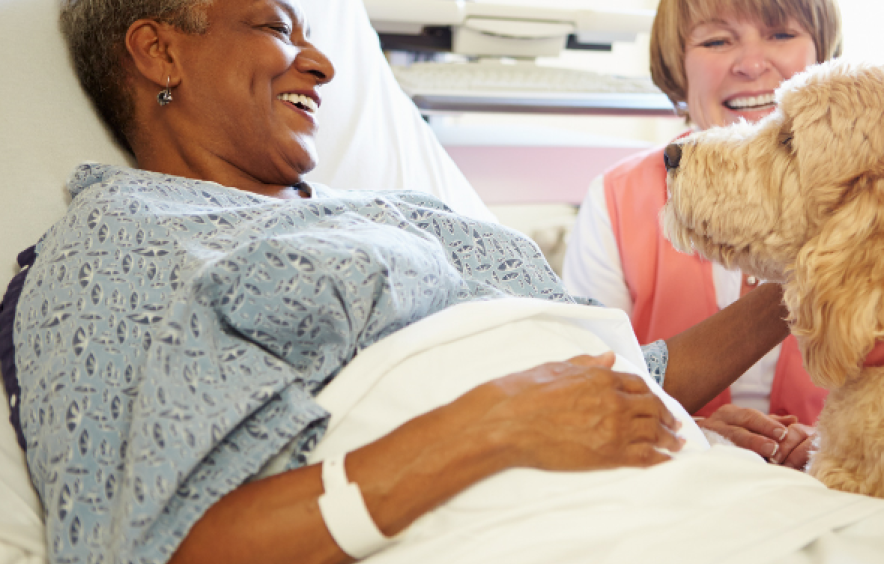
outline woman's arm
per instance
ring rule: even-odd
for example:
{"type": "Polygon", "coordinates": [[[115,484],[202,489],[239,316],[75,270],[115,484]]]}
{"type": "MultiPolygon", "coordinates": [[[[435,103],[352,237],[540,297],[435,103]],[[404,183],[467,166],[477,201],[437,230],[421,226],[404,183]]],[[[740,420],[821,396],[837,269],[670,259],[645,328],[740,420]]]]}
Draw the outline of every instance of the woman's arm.
{"type": "MultiPolygon", "coordinates": [[[[647,466],[670,459],[656,449],[678,450],[683,442],[675,434],[678,422],[637,376],[612,372],[613,354],[598,357],[577,357],[566,362],[550,363],[481,385],[453,402],[410,421],[383,438],[351,453],[346,459],[347,476],[360,487],[373,520],[385,535],[395,535],[424,513],[469,486],[505,468],[528,467],[551,470],[585,470],[626,466],[647,466]]],[[[322,520],[317,501],[322,492],[320,466],[310,466],[243,485],[217,502],[191,530],[171,562],[210,563],[261,562],[265,564],[297,562],[335,563],[352,560],[334,543],[322,520]]]]}
{"type": "Polygon", "coordinates": [[[781,285],[768,283],[760,286],[718,313],[667,341],[669,352],[669,362],[663,388],[684,406],[691,413],[700,408],[726,388],[766,353],[788,336],[789,329],[785,319],[788,314],[782,299],[781,285]]]}

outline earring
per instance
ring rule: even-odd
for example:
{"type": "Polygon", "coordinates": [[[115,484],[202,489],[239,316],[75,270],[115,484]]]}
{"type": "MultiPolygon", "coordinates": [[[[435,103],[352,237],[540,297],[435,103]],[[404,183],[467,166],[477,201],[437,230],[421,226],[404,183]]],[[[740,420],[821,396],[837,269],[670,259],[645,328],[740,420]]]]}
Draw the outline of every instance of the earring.
{"type": "Polygon", "coordinates": [[[157,96],[157,101],[160,106],[165,106],[170,103],[173,99],[170,86],[170,75],[167,79],[167,84],[166,88],[160,91],[157,96]]]}

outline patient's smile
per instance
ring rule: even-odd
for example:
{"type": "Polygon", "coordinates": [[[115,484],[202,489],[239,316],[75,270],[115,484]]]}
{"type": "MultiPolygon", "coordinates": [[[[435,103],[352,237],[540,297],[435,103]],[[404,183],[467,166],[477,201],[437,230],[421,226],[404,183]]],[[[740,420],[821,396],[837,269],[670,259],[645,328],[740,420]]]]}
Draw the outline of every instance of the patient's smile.
{"type": "Polygon", "coordinates": [[[279,100],[293,104],[297,108],[312,114],[318,110],[318,105],[315,100],[305,95],[293,93],[284,93],[277,96],[279,100]]]}

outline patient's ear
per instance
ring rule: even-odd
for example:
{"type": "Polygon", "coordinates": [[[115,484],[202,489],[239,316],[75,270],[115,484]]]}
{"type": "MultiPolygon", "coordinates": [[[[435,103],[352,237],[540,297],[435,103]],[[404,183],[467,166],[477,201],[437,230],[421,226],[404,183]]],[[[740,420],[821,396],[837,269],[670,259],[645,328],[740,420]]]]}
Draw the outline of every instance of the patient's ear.
{"type": "Polygon", "coordinates": [[[859,179],[848,192],[840,192],[845,203],[834,210],[818,234],[802,248],[794,265],[787,274],[784,297],[792,316],[792,331],[797,336],[806,367],[817,384],[829,388],[838,387],[858,374],[866,356],[878,340],[884,339],[884,262],[879,259],[884,244],[884,179],[866,176],[859,179]]]}
{"type": "Polygon", "coordinates": [[[174,48],[177,31],[171,25],[148,19],[143,19],[135,22],[130,26],[126,36],[125,45],[131,59],[136,83],[139,79],[148,81],[158,88],[165,88],[168,80],[170,86],[177,86],[178,82],[177,62],[174,52],[174,48]]]}

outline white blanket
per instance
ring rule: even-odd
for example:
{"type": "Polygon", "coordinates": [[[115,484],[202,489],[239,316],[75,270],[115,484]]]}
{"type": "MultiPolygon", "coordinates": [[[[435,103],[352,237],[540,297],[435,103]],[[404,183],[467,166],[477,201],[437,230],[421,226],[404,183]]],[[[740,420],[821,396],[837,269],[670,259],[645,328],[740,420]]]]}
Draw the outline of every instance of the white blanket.
{"type": "MultiPolygon", "coordinates": [[[[676,461],[645,470],[629,469],[566,474],[513,469],[477,484],[412,524],[396,546],[370,558],[371,564],[496,563],[691,563],[695,562],[820,564],[848,562],[870,564],[884,561],[884,501],[830,491],[802,473],[765,464],[753,454],[733,448],[709,447],[685,411],[649,382],[685,424],[683,433],[690,441],[676,461]]],[[[395,334],[360,354],[320,396],[320,402],[333,413],[329,431],[312,456],[313,463],[335,452],[351,450],[386,433],[400,423],[449,400],[483,381],[548,361],[611,349],[619,353],[617,369],[630,369],[646,377],[641,355],[625,315],[616,311],[527,300],[500,300],[453,307],[395,334]]],[[[0,491],[0,564],[38,564],[46,560],[38,506],[23,470],[5,481],[13,487],[0,491]]]]}
{"type": "Polygon", "coordinates": [[[313,463],[335,452],[352,450],[379,437],[410,418],[449,401],[483,381],[545,362],[612,349],[619,354],[617,368],[642,374],[684,424],[683,433],[689,442],[675,461],[647,469],[625,469],[579,473],[553,473],[523,469],[506,471],[475,485],[423,517],[400,535],[401,543],[371,558],[371,563],[481,563],[664,562],[775,562],[834,530],[865,519],[884,522],[884,501],[830,491],[803,473],[766,464],[752,453],[731,447],[710,447],[685,411],[648,379],[639,349],[625,315],[617,311],[520,299],[473,303],[450,308],[397,333],[361,353],[318,398],[332,414],[329,431],[310,458],[313,463]]]}

